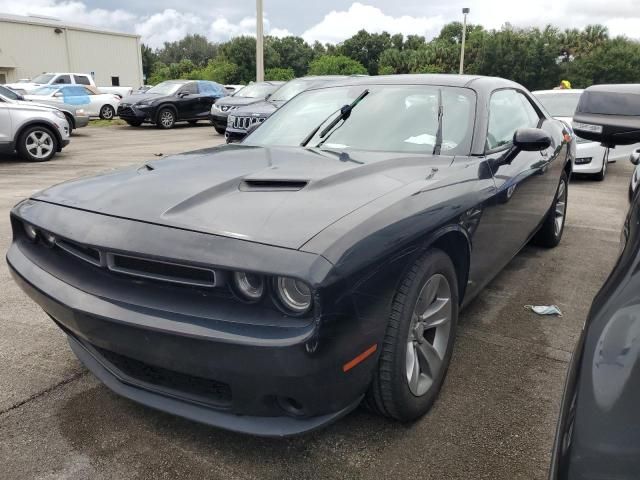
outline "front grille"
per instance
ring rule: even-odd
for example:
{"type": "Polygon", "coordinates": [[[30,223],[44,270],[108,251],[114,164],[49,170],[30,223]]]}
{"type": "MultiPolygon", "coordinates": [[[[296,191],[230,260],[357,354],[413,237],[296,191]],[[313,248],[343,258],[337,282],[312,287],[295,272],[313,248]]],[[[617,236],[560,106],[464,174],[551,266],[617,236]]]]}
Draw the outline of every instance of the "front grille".
{"type": "Polygon", "coordinates": [[[155,366],[100,348],[93,346],[103,358],[130,379],[143,384],[142,388],[152,386],[163,393],[200,403],[205,403],[219,408],[231,406],[231,390],[228,384],[214,380],[186,374],[160,367],[155,366]]]}
{"type": "Polygon", "coordinates": [[[228,127],[241,130],[248,130],[252,125],[264,122],[266,119],[266,117],[242,116],[228,116],[228,127]]]}
{"type": "Polygon", "coordinates": [[[107,266],[111,271],[128,275],[155,280],[164,281],[174,283],[204,287],[214,287],[216,284],[216,276],[213,270],[173,263],[123,255],[119,254],[107,253],[107,266]]]}
{"type": "Polygon", "coordinates": [[[128,106],[124,106],[120,105],[117,111],[118,116],[134,116],[135,114],[132,108],[128,106]]]}
{"type": "Polygon", "coordinates": [[[61,238],[55,238],[54,245],[64,252],[100,268],[105,268],[114,273],[155,281],[200,287],[212,288],[217,286],[217,277],[214,269],[200,267],[184,264],[177,262],[140,257],[105,251],[95,247],[87,246],[61,238]]]}

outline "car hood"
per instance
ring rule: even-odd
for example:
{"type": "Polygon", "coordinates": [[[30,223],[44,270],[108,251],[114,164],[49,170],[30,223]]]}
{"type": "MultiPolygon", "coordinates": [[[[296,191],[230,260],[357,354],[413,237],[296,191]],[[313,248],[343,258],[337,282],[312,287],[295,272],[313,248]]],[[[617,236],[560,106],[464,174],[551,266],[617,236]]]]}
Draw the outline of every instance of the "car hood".
{"type": "Polygon", "coordinates": [[[233,112],[233,115],[239,116],[242,115],[255,115],[268,116],[272,114],[278,107],[277,105],[271,102],[264,100],[262,100],[240,108],[233,112]]]}
{"type": "Polygon", "coordinates": [[[145,100],[150,100],[148,99],[157,100],[162,100],[168,97],[164,95],[155,94],[141,93],[129,95],[122,98],[121,103],[126,104],[135,104],[145,100]]]}
{"type": "Polygon", "coordinates": [[[238,145],[232,145],[186,153],[151,162],[145,165],[90,178],[71,181],[50,188],[31,197],[38,200],[113,216],[295,249],[302,247],[308,240],[336,221],[375,199],[417,180],[435,182],[451,163],[451,157],[431,157],[394,153],[360,152],[343,153],[300,148],[267,148],[238,145]]]}
{"type": "Polygon", "coordinates": [[[236,97],[226,96],[228,97],[223,97],[219,99],[214,102],[218,105],[240,106],[244,106],[264,102],[264,98],[246,97],[236,97]]]}
{"type": "Polygon", "coordinates": [[[26,91],[31,91],[46,85],[47,84],[39,84],[28,82],[30,83],[20,83],[6,84],[5,86],[9,88],[16,89],[20,89],[26,91]]]}

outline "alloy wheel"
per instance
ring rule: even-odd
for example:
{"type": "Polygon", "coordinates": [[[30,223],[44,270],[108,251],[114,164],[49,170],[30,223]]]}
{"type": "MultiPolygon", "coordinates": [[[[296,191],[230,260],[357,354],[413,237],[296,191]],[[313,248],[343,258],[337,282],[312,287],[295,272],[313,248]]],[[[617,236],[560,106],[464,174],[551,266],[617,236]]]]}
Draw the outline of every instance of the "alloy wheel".
{"type": "Polygon", "coordinates": [[[26,139],[26,149],[33,158],[40,159],[44,159],[50,154],[54,147],[54,143],[52,137],[46,131],[36,130],[29,134],[26,139]]]}
{"type": "Polygon", "coordinates": [[[161,113],[160,121],[163,127],[168,128],[172,126],[174,122],[174,118],[172,113],[170,111],[166,110],[161,113]]]}
{"type": "Polygon", "coordinates": [[[562,179],[559,185],[557,194],[556,198],[555,211],[555,215],[554,232],[557,237],[562,230],[564,222],[566,211],[567,190],[565,181],[562,179]]]}
{"type": "Polygon", "coordinates": [[[111,120],[114,116],[114,110],[110,105],[107,105],[103,106],[100,113],[100,117],[103,119],[107,120],[111,120]]]}
{"type": "Polygon", "coordinates": [[[443,363],[451,331],[452,301],[451,288],[445,276],[441,274],[435,274],[427,280],[419,294],[410,325],[406,353],[406,375],[409,388],[412,394],[416,396],[421,396],[427,393],[443,367],[443,363]]]}

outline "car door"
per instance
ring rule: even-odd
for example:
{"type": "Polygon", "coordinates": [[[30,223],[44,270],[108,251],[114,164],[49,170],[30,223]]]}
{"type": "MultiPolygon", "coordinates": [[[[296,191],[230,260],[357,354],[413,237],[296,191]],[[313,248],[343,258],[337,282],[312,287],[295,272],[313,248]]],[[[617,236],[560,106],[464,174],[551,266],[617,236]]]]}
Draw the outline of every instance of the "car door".
{"type": "Polygon", "coordinates": [[[485,161],[495,182],[495,192],[483,208],[481,221],[473,239],[470,279],[479,288],[500,271],[527,242],[540,224],[552,203],[553,195],[550,191],[550,180],[549,167],[552,157],[549,151],[535,152],[520,151],[510,163],[494,167],[496,161],[511,149],[514,132],[520,128],[537,128],[543,126],[545,118],[521,91],[514,89],[502,89],[492,92],[489,102],[489,118],[486,139],[485,161]]]}
{"type": "Polygon", "coordinates": [[[79,107],[83,107],[87,111],[89,115],[93,116],[96,114],[92,111],[91,98],[88,91],[82,85],[69,85],[61,88],[60,92],[62,95],[61,99],[63,103],[73,105],[79,107]]]}
{"type": "Polygon", "coordinates": [[[216,99],[220,98],[226,95],[223,87],[213,82],[207,81],[198,81],[198,85],[200,94],[200,101],[198,117],[203,119],[208,118],[212,106],[216,99]]]}
{"type": "Polygon", "coordinates": [[[197,118],[199,109],[200,99],[198,86],[196,82],[189,82],[180,88],[176,95],[176,105],[178,113],[178,119],[183,120],[197,118]]]}

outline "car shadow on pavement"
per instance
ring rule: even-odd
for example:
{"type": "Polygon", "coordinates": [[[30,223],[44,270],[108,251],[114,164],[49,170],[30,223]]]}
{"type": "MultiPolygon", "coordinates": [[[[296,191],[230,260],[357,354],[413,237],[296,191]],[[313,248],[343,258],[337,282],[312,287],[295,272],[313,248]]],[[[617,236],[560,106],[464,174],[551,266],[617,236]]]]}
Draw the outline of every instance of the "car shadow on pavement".
{"type": "Polygon", "coordinates": [[[360,450],[363,461],[377,449],[384,450],[384,445],[393,444],[396,439],[404,437],[414,427],[402,425],[369,413],[361,407],[337,422],[321,430],[290,438],[264,438],[230,432],[150,409],[118,396],[99,383],[93,387],[67,399],[56,413],[58,426],[72,451],[103,466],[113,462],[124,468],[129,461],[137,464],[144,455],[144,472],[138,471],[142,478],[156,478],[174,472],[176,478],[211,478],[212,468],[226,478],[327,478],[318,471],[317,456],[323,458],[323,468],[331,478],[350,478],[357,476],[358,466],[346,464],[340,457],[340,451],[348,445],[348,450],[360,450]],[[371,440],[384,438],[384,442],[376,442],[371,446],[371,440]]]}

